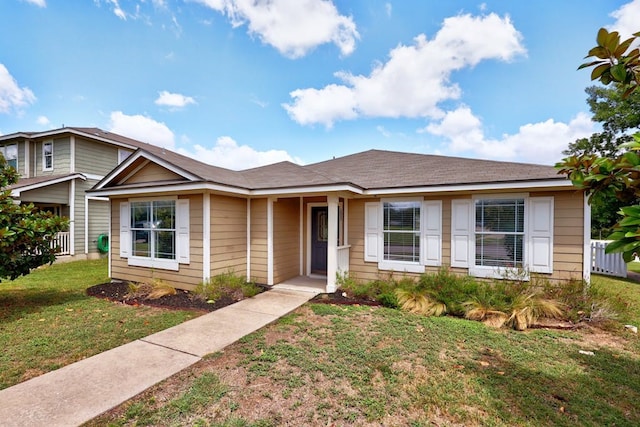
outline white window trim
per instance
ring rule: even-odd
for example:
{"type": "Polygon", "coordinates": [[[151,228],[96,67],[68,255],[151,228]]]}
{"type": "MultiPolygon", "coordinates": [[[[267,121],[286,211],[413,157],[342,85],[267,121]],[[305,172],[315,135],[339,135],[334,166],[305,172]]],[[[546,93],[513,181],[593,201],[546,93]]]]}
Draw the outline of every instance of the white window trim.
{"type": "Polygon", "coordinates": [[[524,280],[529,280],[529,271],[527,267],[529,263],[530,232],[528,223],[529,219],[529,193],[505,193],[503,194],[490,194],[476,195],[472,196],[472,204],[471,208],[472,222],[473,227],[470,231],[470,256],[469,275],[476,277],[502,279],[516,278],[524,280]],[[524,269],[504,267],[497,267],[481,266],[475,265],[476,255],[476,246],[475,239],[476,233],[475,229],[476,219],[476,211],[475,204],[477,200],[485,200],[488,199],[524,199],[524,214],[523,263],[524,269]]]}
{"type": "Polygon", "coordinates": [[[43,142],[42,147],[42,170],[45,171],[50,171],[54,169],[54,143],[51,139],[51,141],[47,141],[43,142]],[[51,166],[47,168],[46,164],[45,146],[50,145],[51,147],[51,166]]]}
{"type": "MultiPolygon", "coordinates": [[[[176,226],[175,233],[175,259],[172,260],[166,259],[147,257],[143,257],[131,255],[128,256],[128,265],[141,267],[162,269],[164,270],[179,271],[178,236],[178,230],[177,226],[178,222],[178,198],[175,196],[168,196],[166,197],[153,197],[129,199],[128,204],[129,210],[131,202],[160,201],[166,201],[171,200],[176,202],[175,211],[176,216],[175,220],[176,226]]],[[[130,224],[129,223],[128,232],[130,236],[131,236],[130,224]]],[[[129,239],[129,244],[131,244],[131,237],[129,239]]],[[[130,253],[132,254],[132,248],[130,248],[130,253]]]]}
{"type": "Polygon", "coordinates": [[[420,197],[409,197],[405,198],[384,198],[380,199],[378,211],[378,222],[379,226],[378,235],[378,255],[379,253],[378,269],[413,273],[422,273],[425,271],[424,256],[425,231],[424,222],[425,218],[424,207],[424,199],[420,197]],[[419,261],[417,262],[390,260],[384,260],[384,203],[393,203],[396,202],[420,202],[420,252],[419,261]]]}

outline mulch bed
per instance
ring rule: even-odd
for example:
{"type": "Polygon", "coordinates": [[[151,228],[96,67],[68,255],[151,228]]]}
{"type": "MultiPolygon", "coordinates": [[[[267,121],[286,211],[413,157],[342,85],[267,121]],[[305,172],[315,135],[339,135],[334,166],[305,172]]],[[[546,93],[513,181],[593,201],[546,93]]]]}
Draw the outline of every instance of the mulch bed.
{"type": "Polygon", "coordinates": [[[342,305],[356,305],[379,306],[383,305],[378,301],[361,298],[357,298],[346,294],[339,290],[333,293],[327,293],[319,294],[309,301],[315,303],[320,303],[342,305]]]}
{"type": "MultiPolygon", "coordinates": [[[[86,291],[87,295],[106,299],[134,306],[142,305],[163,308],[183,310],[193,310],[210,312],[232,304],[244,298],[237,295],[226,295],[220,298],[213,303],[209,303],[194,293],[184,290],[176,289],[176,294],[172,295],[166,295],[156,299],[152,299],[144,297],[131,297],[129,294],[129,286],[128,282],[120,281],[112,281],[112,282],[100,284],[90,287],[86,291]]],[[[261,287],[265,291],[269,287],[261,287]]]]}

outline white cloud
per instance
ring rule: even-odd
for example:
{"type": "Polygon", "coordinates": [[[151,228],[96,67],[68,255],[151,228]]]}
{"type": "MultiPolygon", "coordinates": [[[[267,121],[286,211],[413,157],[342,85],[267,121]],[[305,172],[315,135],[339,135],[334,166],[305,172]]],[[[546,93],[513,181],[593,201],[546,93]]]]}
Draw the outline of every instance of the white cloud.
{"type": "Polygon", "coordinates": [[[159,91],[159,97],[155,100],[155,104],[172,108],[173,109],[179,109],[184,107],[190,104],[196,104],[195,99],[191,97],[176,93],[171,93],[167,91],[159,91]]]}
{"type": "Polygon", "coordinates": [[[275,163],[283,161],[288,161],[296,163],[302,163],[300,159],[291,157],[285,150],[278,150],[258,151],[253,148],[246,145],[240,145],[232,138],[228,136],[223,136],[218,138],[214,146],[209,148],[196,144],[192,150],[178,149],[180,153],[194,158],[206,163],[225,168],[236,170],[246,169],[275,163]]]}
{"type": "Polygon", "coordinates": [[[44,8],[46,7],[46,0],[22,0],[25,1],[28,3],[35,5],[39,7],[44,8]]]}
{"type": "Polygon", "coordinates": [[[39,116],[37,119],[37,123],[42,126],[45,126],[50,124],[50,119],[45,116],[39,116]]]}
{"type": "Polygon", "coordinates": [[[619,32],[623,40],[629,37],[634,33],[640,31],[640,0],[634,0],[622,6],[610,15],[617,20],[615,23],[609,27],[611,30],[615,30],[619,32]]]}
{"type": "Polygon", "coordinates": [[[354,51],[356,42],[359,38],[355,23],[352,18],[341,15],[331,0],[269,0],[257,1],[235,0],[193,0],[227,16],[235,28],[246,23],[250,34],[255,34],[265,43],[271,45],[284,55],[293,58],[302,57],[317,46],[328,43],[334,43],[340,50],[342,55],[349,55],[354,51]]]}
{"type": "Polygon", "coordinates": [[[435,135],[444,137],[449,143],[448,149],[453,154],[465,154],[488,159],[496,159],[543,164],[553,164],[565,157],[562,153],[572,142],[579,138],[589,137],[594,131],[594,124],[586,113],[579,113],[568,123],[557,122],[552,119],[541,122],[523,125],[519,129],[518,133],[511,135],[505,134],[499,139],[486,138],[483,131],[481,122],[471,111],[468,107],[464,106],[446,114],[442,120],[438,123],[428,125],[423,131],[435,135]]]}
{"type": "Polygon", "coordinates": [[[144,142],[156,145],[168,149],[173,150],[175,146],[175,140],[173,132],[163,123],[154,120],[146,116],[140,115],[126,115],[120,111],[116,111],[111,113],[110,117],[109,130],[116,133],[144,142]]]}
{"type": "Polygon", "coordinates": [[[119,18],[123,20],[127,20],[127,15],[121,7],[120,8],[119,0],[94,0],[94,3],[98,6],[100,6],[102,1],[104,1],[107,5],[111,5],[112,7],[113,13],[119,18]]]}
{"type": "Polygon", "coordinates": [[[330,127],[337,120],[354,119],[358,117],[439,117],[443,115],[438,103],[460,97],[461,91],[457,84],[450,82],[451,72],[473,66],[484,60],[493,59],[508,61],[519,55],[527,53],[521,42],[522,37],[512,24],[508,15],[502,18],[494,13],[479,17],[466,14],[445,19],[442,27],[433,39],[429,40],[422,34],[416,37],[412,46],[399,45],[390,52],[388,61],[375,67],[369,76],[355,75],[345,72],[339,72],[335,74],[344,84],[330,84],[321,89],[308,88],[295,90],[290,93],[293,103],[283,105],[292,119],[303,125],[317,123],[330,127]]]}
{"type": "Polygon", "coordinates": [[[33,92],[28,87],[20,87],[15,79],[4,65],[0,62],[0,113],[10,113],[12,110],[17,111],[35,102],[36,98],[33,92]]]}
{"type": "Polygon", "coordinates": [[[390,3],[385,3],[385,11],[388,17],[391,17],[392,13],[392,4],[390,3]]]}

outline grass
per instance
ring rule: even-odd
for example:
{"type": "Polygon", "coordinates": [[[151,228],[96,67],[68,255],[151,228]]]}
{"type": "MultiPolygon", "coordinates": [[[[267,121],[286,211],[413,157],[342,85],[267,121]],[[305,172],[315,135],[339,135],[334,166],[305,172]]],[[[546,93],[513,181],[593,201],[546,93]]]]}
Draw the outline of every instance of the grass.
{"type": "MultiPolygon", "coordinates": [[[[621,329],[615,333],[594,329],[567,331],[534,329],[524,332],[490,328],[480,323],[452,317],[428,317],[386,308],[309,304],[215,354],[94,421],[89,425],[197,425],[201,426],[358,425],[572,426],[577,425],[598,426],[603,425],[640,426],[640,338],[621,329]],[[193,402],[183,413],[173,409],[182,402],[193,402]],[[202,381],[212,383],[211,388],[197,392],[202,381]],[[593,351],[594,355],[582,354],[580,350],[593,351]]],[[[640,285],[620,280],[596,276],[593,282],[600,292],[626,299],[628,307],[625,321],[640,324],[640,285]]]]}
{"type": "Polygon", "coordinates": [[[640,261],[633,261],[628,263],[627,264],[627,268],[628,270],[633,272],[640,273],[640,261]]]}
{"type": "Polygon", "coordinates": [[[106,260],[82,261],[56,264],[39,268],[28,275],[12,281],[0,282],[0,349],[0,390],[20,382],[180,323],[198,315],[192,312],[163,310],[146,307],[132,307],[87,296],[85,292],[87,287],[108,281],[106,260]]]}

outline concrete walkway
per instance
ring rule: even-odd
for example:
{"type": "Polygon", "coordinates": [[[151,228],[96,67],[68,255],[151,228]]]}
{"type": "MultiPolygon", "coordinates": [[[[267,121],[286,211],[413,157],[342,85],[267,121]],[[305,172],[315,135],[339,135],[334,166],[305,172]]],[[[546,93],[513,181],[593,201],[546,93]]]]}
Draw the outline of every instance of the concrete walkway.
{"type": "Polygon", "coordinates": [[[82,424],[140,393],[155,384],[199,361],[203,356],[220,350],[244,336],[259,329],[300,306],[321,291],[313,288],[297,289],[290,287],[277,285],[271,290],[176,326],[83,360],[0,391],[0,426],[60,426],[67,427],[82,424]]]}

